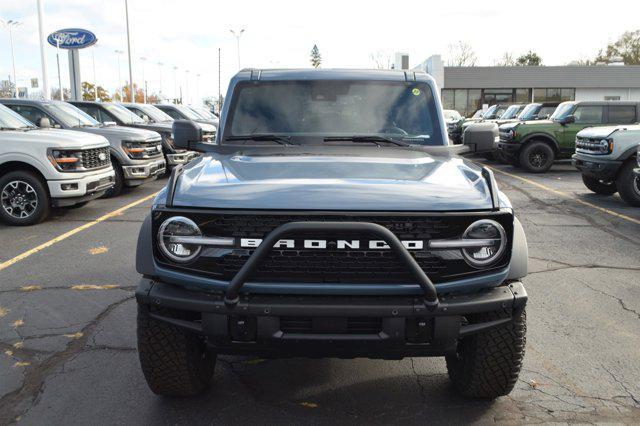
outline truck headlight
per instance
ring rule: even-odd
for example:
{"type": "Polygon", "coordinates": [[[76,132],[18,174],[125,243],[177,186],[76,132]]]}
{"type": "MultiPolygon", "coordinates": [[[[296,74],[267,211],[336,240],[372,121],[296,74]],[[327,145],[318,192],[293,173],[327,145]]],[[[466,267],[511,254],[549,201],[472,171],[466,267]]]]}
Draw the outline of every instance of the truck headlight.
{"type": "Polygon", "coordinates": [[[183,263],[193,260],[201,251],[201,246],[196,244],[184,242],[189,237],[201,237],[202,233],[198,226],[190,219],[180,216],[175,216],[164,221],[161,225],[158,232],[158,244],[161,251],[167,258],[176,262],[183,263]]]}
{"type": "Polygon", "coordinates": [[[48,157],[53,166],[58,170],[63,172],[76,171],[82,166],[82,155],[80,151],[70,150],[66,150],[50,149],[48,157]]]}
{"type": "Polygon", "coordinates": [[[484,240],[485,244],[470,248],[463,248],[462,253],[464,258],[468,264],[474,267],[481,268],[489,266],[499,260],[506,247],[507,241],[505,230],[498,222],[484,218],[473,223],[467,228],[462,237],[463,240],[484,240]]]}
{"type": "Polygon", "coordinates": [[[128,155],[131,159],[141,159],[149,157],[145,148],[141,143],[133,141],[123,141],[122,146],[124,150],[128,155]]]}

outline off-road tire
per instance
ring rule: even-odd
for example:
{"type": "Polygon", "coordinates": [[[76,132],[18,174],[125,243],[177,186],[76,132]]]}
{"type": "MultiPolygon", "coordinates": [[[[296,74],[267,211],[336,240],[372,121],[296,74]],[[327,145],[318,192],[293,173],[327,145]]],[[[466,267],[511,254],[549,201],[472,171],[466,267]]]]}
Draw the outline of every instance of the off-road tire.
{"type": "MultiPolygon", "coordinates": [[[[464,338],[458,344],[457,354],[446,357],[447,370],[453,385],[460,394],[469,397],[488,399],[492,399],[509,394],[517,381],[524,357],[526,341],[526,314],[524,308],[522,311],[516,312],[512,321],[502,326],[464,338]]],[[[496,320],[502,317],[496,313],[473,315],[472,322],[483,322],[496,320]]]]}
{"type": "Polygon", "coordinates": [[[34,210],[30,213],[28,217],[20,218],[13,216],[6,211],[4,206],[0,205],[0,220],[10,225],[19,226],[24,226],[33,225],[42,222],[49,216],[51,205],[51,201],[46,184],[40,177],[29,171],[18,170],[0,176],[0,197],[5,186],[12,182],[21,182],[29,185],[35,191],[30,193],[35,195],[37,204],[34,210]]]}
{"type": "Polygon", "coordinates": [[[153,392],[159,395],[181,397],[197,395],[207,389],[210,385],[215,367],[216,354],[207,348],[203,339],[195,334],[170,324],[156,320],[150,317],[148,308],[144,306],[138,306],[137,326],[138,350],[141,367],[148,385],[153,392]]]}
{"type": "Polygon", "coordinates": [[[114,181],[114,186],[107,190],[104,195],[99,198],[111,198],[117,196],[122,192],[124,185],[124,177],[122,168],[119,162],[112,158],[112,163],[114,170],[115,174],[114,181]]]}
{"type": "Polygon", "coordinates": [[[597,194],[604,195],[614,195],[618,190],[615,181],[603,181],[599,179],[589,176],[583,174],[582,179],[584,184],[588,189],[597,194]]]}
{"type": "Polygon", "coordinates": [[[526,145],[520,150],[519,157],[520,166],[532,173],[543,173],[549,170],[555,160],[555,153],[552,147],[545,142],[539,141],[532,141],[526,145]]]}
{"type": "Polygon", "coordinates": [[[620,197],[628,204],[636,207],[640,207],[640,177],[636,177],[633,170],[637,166],[633,158],[624,164],[620,170],[616,178],[616,184],[620,197]]]}

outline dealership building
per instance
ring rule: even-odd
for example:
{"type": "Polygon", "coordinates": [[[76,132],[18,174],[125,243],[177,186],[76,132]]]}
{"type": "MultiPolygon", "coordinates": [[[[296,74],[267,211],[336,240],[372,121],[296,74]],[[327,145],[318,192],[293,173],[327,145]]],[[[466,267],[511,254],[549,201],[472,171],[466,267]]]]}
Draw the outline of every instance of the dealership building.
{"type": "Polygon", "coordinates": [[[520,103],[553,101],[618,100],[629,100],[640,101],[640,66],[608,65],[584,66],[494,66],[454,67],[444,66],[440,55],[434,55],[413,69],[426,71],[433,76],[441,89],[442,100],[445,109],[454,109],[467,116],[471,115],[477,110],[496,103],[520,103]]]}

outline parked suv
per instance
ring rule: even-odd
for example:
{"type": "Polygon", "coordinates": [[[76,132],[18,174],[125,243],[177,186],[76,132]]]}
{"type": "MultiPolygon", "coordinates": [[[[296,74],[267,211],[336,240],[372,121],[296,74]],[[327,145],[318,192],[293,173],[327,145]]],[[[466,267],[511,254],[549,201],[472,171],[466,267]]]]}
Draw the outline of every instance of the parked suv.
{"type": "Polygon", "coordinates": [[[156,107],[175,119],[191,120],[199,123],[203,123],[215,126],[217,128],[218,124],[218,120],[214,118],[207,118],[200,113],[196,111],[191,107],[185,105],[177,104],[156,104],[155,107],[156,107]]]}
{"type": "Polygon", "coordinates": [[[572,158],[572,163],[581,172],[584,185],[596,194],[611,195],[618,192],[622,199],[632,206],[640,206],[640,179],[634,173],[634,169],[637,165],[638,158],[637,153],[640,148],[640,124],[631,126],[609,126],[584,129],[577,134],[576,143],[576,152],[572,158]]]}
{"type": "Polygon", "coordinates": [[[160,134],[162,143],[162,148],[168,170],[179,164],[184,164],[193,158],[193,154],[183,150],[174,148],[171,132],[171,123],[148,123],[144,120],[120,104],[107,102],[81,101],[69,101],[74,105],[101,123],[106,123],[111,122],[121,126],[154,131],[160,134]]]}
{"type": "Polygon", "coordinates": [[[114,172],[109,159],[109,143],[104,137],[71,131],[40,130],[31,122],[4,106],[0,104],[0,220],[11,225],[30,225],[41,222],[47,218],[51,207],[62,207],[81,206],[93,199],[102,196],[114,183],[114,172]]]}
{"type": "Polygon", "coordinates": [[[102,125],[91,117],[69,103],[60,101],[46,101],[11,99],[1,99],[0,102],[7,106],[27,119],[42,127],[42,119],[46,118],[46,126],[50,126],[56,129],[66,129],[105,136],[111,145],[109,155],[115,171],[115,184],[106,192],[105,197],[112,197],[118,195],[122,190],[124,186],[131,187],[138,186],[150,180],[154,180],[165,172],[165,162],[162,156],[161,140],[157,133],[140,129],[133,129],[112,125],[102,125]]]}
{"type": "Polygon", "coordinates": [[[575,136],[581,130],[588,127],[601,126],[605,124],[630,124],[639,122],[638,109],[638,103],[621,101],[606,101],[576,102],[572,101],[560,104],[548,121],[544,120],[510,123],[500,125],[500,141],[497,147],[509,161],[533,173],[542,173],[550,169],[554,161],[560,159],[569,159],[575,151],[575,136]]]}
{"type": "Polygon", "coordinates": [[[496,104],[491,106],[485,111],[484,111],[479,119],[473,118],[465,121],[462,125],[462,133],[464,133],[468,126],[474,123],[495,120],[499,119],[506,111],[509,107],[509,105],[501,104],[496,104]]]}
{"type": "Polygon", "coordinates": [[[444,110],[443,112],[448,134],[453,143],[458,144],[462,143],[462,125],[465,121],[464,117],[458,112],[454,110],[444,110]]]}
{"type": "Polygon", "coordinates": [[[536,102],[527,104],[525,108],[521,111],[517,117],[517,121],[527,121],[544,120],[549,119],[556,109],[559,106],[560,102],[545,102],[543,103],[536,102]]]}
{"type": "Polygon", "coordinates": [[[357,357],[384,358],[445,356],[450,379],[463,395],[490,399],[510,392],[517,380],[524,356],[526,291],[520,280],[527,272],[527,249],[525,235],[506,196],[500,192],[490,170],[455,155],[494,149],[498,127],[493,123],[479,123],[466,130],[465,145],[449,145],[435,81],[425,73],[398,71],[315,70],[243,70],[230,81],[228,108],[224,108],[215,145],[198,143],[203,133],[196,122],[177,120],[173,125],[176,146],[207,151],[201,157],[174,171],[166,188],[160,192],[141,228],[137,250],[137,270],[144,276],[136,292],[138,307],[137,333],[140,364],[152,392],[165,395],[191,395],[203,391],[211,381],[217,354],[251,354],[261,356],[357,357]]]}

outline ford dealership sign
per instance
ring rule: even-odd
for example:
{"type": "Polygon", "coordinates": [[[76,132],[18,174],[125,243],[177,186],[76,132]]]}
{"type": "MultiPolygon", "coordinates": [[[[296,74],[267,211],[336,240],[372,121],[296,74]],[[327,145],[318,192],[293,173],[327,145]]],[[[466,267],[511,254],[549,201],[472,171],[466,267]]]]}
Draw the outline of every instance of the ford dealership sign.
{"type": "Polygon", "coordinates": [[[54,32],[48,36],[47,40],[52,46],[57,47],[59,42],[59,47],[65,49],[78,49],[90,46],[96,43],[97,41],[95,34],[87,30],[75,28],[69,29],[62,29],[54,32]]]}

